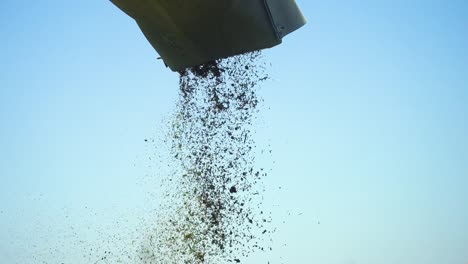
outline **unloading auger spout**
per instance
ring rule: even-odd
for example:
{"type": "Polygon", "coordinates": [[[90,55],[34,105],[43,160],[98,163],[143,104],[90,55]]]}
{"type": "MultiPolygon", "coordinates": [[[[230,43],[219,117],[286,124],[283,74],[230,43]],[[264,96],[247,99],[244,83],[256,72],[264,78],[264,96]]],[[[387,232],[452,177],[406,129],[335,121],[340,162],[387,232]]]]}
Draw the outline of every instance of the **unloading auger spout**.
{"type": "Polygon", "coordinates": [[[211,61],[249,52],[273,47],[281,43],[283,37],[304,25],[306,21],[299,8],[294,0],[110,0],[117,6],[136,21],[145,36],[170,69],[174,71],[179,71],[211,61]]]}

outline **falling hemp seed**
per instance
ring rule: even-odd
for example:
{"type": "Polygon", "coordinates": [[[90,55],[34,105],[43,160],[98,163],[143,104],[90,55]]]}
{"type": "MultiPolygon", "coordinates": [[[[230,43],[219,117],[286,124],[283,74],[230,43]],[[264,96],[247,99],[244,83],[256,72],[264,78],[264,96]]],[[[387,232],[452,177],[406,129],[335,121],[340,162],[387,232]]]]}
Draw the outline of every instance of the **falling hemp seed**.
{"type": "Polygon", "coordinates": [[[140,259],[145,263],[165,263],[169,264],[186,263],[221,263],[230,262],[239,263],[253,252],[267,249],[263,243],[271,232],[267,227],[271,217],[261,209],[261,180],[267,174],[263,168],[256,168],[254,152],[255,143],[252,137],[252,125],[256,117],[259,101],[256,91],[260,83],[268,78],[265,72],[265,67],[260,62],[260,52],[254,52],[212,62],[185,70],[180,72],[180,95],[168,137],[172,155],[178,164],[178,169],[170,179],[174,188],[168,188],[163,207],[158,216],[158,222],[152,235],[149,236],[142,247],[140,259]]]}

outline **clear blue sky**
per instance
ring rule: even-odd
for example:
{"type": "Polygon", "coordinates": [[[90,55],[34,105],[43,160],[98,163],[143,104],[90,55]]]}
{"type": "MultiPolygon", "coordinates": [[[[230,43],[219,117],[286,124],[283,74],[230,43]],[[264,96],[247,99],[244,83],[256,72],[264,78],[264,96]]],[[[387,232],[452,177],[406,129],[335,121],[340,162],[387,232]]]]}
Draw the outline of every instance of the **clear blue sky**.
{"type": "MultiPolygon", "coordinates": [[[[269,258],[287,263],[354,264],[466,264],[468,258],[468,2],[455,0],[335,1],[300,0],[299,4],[308,19],[307,26],[287,37],[282,45],[265,52],[273,80],[265,84],[261,93],[265,100],[257,136],[272,145],[273,171],[266,181],[268,202],[281,204],[271,209],[278,220],[286,220],[276,235],[278,246],[269,258]]],[[[87,243],[106,247],[103,237],[128,233],[153,208],[147,194],[154,187],[141,181],[156,170],[149,158],[158,155],[143,140],[160,134],[161,123],[175,106],[178,76],[165,68],[134,22],[108,1],[1,0],[0,8],[0,263],[34,263],[30,259],[80,264],[79,247],[87,243]]]]}

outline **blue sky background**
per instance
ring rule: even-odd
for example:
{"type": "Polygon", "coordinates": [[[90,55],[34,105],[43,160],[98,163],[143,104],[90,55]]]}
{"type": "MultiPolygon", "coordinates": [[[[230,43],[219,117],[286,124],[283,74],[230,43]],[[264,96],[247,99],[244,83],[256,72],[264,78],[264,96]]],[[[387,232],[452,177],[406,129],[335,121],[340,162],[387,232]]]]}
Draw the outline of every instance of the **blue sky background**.
{"type": "MultiPolygon", "coordinates": [[[[270,144],[274,154],[263,163],[273,170],[265,182],[267,203],[279,221],[275,250],[268,258],[274,263],[364,264],[464,264],[468,262],[468,51],[468,1],[402,1],[303,1],[298,1],[309,22],[306,27],[287,37],[282,45],[265,52],[265,59],[272,64],[270,71],[272,78],[261,90],[264,102],[256,135],[260,144],[270,144]]],[[[0,263],[33,263],[42,260],[46,263],[82,263],[80,247],[90,244],[102,249],[120,243],[125,246],[141,219],[151,219],[155,201],[147,195],[158,190],[149,183],[158,168],[151,159],[159,154],[143,139],[161,136],[161,123],[173,109],[177,98],[178,76],[165,68],[134,22],[108,1],[4,0],[0,2],[0,217],[0,263]]],[[[254,257],[249,263],[262,263],[254,257]]]]}

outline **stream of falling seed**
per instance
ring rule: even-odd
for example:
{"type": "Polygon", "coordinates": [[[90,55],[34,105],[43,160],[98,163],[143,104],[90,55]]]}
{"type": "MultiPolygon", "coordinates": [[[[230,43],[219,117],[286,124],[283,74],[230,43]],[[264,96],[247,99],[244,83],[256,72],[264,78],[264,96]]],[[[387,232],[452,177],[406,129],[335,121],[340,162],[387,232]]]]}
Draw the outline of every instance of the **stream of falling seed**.
{"type": "MultiPolygon", "coordinates": [[[[35,251],[32,260],[23,263],[83,263],[106,264],[122,263],[157,264],[205,264],[244,263],[254,253],[271,251],[273,226],[270,212],[263,207],[263,180],[267,175],[267,169],[258,166],[257,161],[259,149],[253,138],[260,102],[258,91],[260,84],[268,78],[260,52],[254,52],[209,63],[180,72],[179,95],[175,110],[161,130],[167,131],[163,139],[144,140],[154,145],[154,175],[149,177],[147,186],[160,181],[160,188],[156,191],[151,188],[151,197],[148,201],[152,209],[147,212],[150,216],[123,215],[110,224],[96,225],[93,221],[99,213],[87,208],[81,216],[65,212],[66,219],[83,218],[83,225],[78,225],[66,220],[62,229],[53,228],[55,236],[41,237],[42,244],[33,246],[35,251]],[[142,220],[140,224],[128,223],[142,220]]],[[[101,212],[101,217],[107,214],[101,212]]]]}
{"type": "Polygon", "coordinates": [[[209,63],[180,72],[180,86],[179,97],[167,137],[172,158],[178,163],[172,174],[165,179],[166,194],[154,228],[146,238],[140,252],[141,263],[159,263],[163,264],[188,263],[192,264],[209,263],[240,263],[253,252],[271,250],[264,244],[272,230],[268,228],[271,219],[270,214],[262,210],[262,178],[267,175],[265,169],[256,167],[254,151],[256,146],[252,136],[252,128],[258,109],[259,100],[257,90],[260,83],[268,78],[264,65],[260,63],[261,52],[254,52],[209,63]]]}

